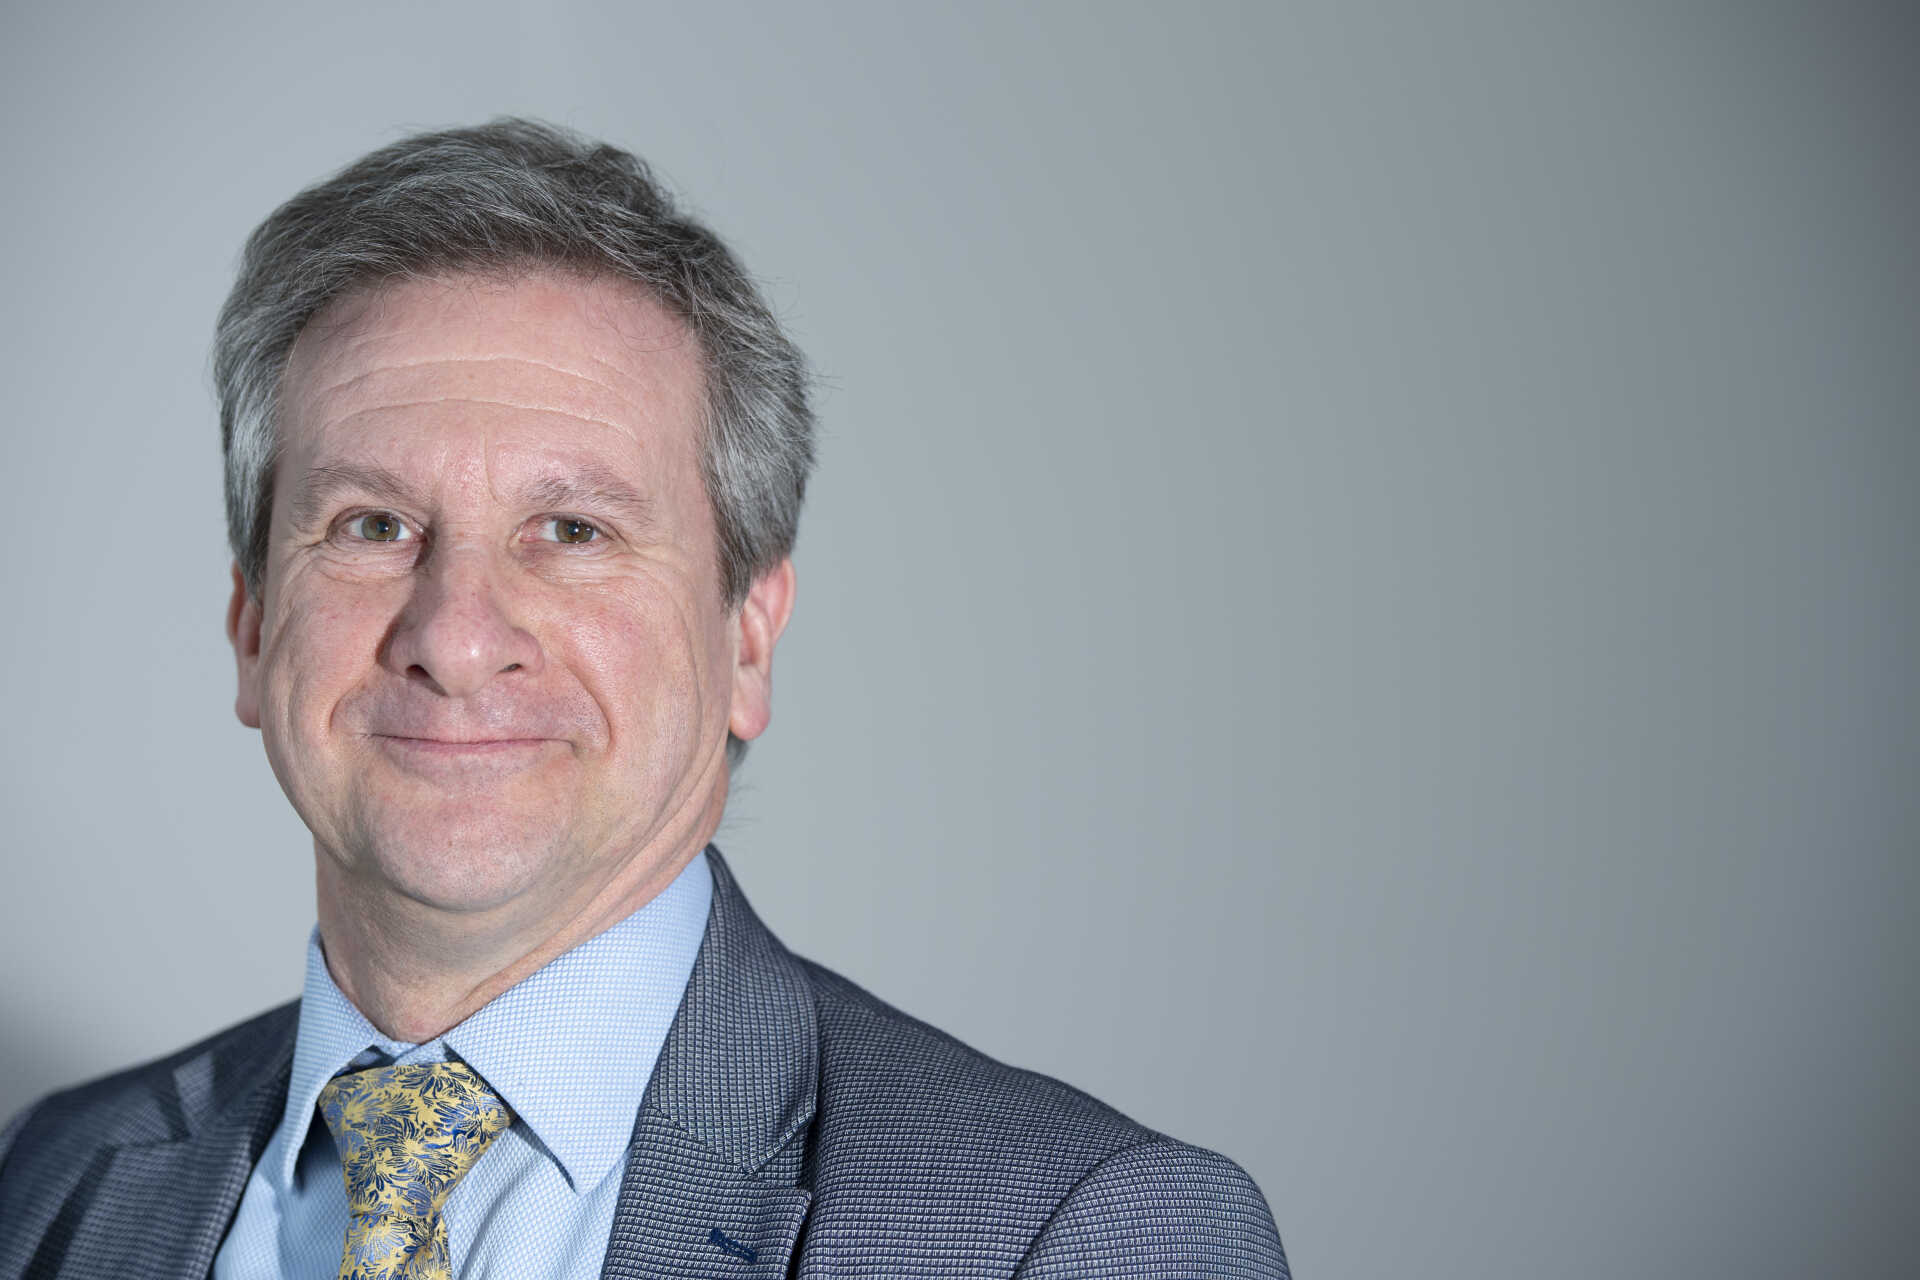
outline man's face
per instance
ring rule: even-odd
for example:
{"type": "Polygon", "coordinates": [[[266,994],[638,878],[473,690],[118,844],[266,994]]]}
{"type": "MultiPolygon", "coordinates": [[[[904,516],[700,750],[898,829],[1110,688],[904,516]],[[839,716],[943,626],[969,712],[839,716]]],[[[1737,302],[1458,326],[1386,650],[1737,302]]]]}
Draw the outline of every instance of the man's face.
{"type": "Polygon", "coordinates": [[[239,716],[260,728],[274,772],[317,839],[321,879],[454,912],[524,909],[538,916],[576,908],[619,879],[658,875],[706,838],[724,800],[727,730],[752,738],[766,724],[767,662],[786,613],[791,567],[763,577],[743,609],[725,610],[718,588],[715,529],[699,466],[703,369],[696,344],[679,321],[631,285],[540,273],[508,281],[463,277],[407,282],[336,302],[302,332],[286,374],[268,563],[260,601],[237,589],[228,620],[240,666],[239,716]]]}

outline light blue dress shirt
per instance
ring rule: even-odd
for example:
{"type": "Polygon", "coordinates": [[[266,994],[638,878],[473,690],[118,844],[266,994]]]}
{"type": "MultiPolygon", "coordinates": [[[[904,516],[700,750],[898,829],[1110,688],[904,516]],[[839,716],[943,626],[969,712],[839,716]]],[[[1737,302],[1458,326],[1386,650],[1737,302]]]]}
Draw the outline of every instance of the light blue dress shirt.
{"type": "Polygon", "coordinates": [[[215,1260],[215,1280],[337,1280],[348,1217],[341,1164],[330,1133],[314,1108],[323,1085],[340,1071],[384,1064],[444,1061],[453,1054],[475,1069],[510,1106],[516,1118],[453,1190],[444,1210],[453,1272],[461,1280],[525,1280],[529,1277],[598,1278],[609,1239],[630,1136],[644,1091],[686,986],[705,928],[712,896],[711,872],[703,852],[658,896],[616,926],[565,953],[432,1042],[416,1045],[392,1041],[379,1033],[337,987],[324,964],[317,927],[311,936],[286,1110],[247,1183],[235,1221],[215,1260]]]}

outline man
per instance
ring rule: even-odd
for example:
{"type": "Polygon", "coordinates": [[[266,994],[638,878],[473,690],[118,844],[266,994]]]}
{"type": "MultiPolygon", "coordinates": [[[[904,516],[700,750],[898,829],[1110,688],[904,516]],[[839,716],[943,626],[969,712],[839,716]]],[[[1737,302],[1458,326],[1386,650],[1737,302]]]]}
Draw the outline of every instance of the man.
{"type": "Polygon", "coordinates": [[[510,120],[397,142],[289,201],[252,236],[215,340],[235,578],[226,626],[238,663],[238,718],[260,731],[275,774],[315,838],[318,915],[302,998],[165,1059],[43,1100],[0,1136],[0,1276],[968,1276],[1285,1276],[1282,1249],[1261,1194],[1232,1162],[1145,1129],[1066,1085],[993,1062],[782,948],[755,917],[711,838],[735,763],[768,722],[772,656],[794,601],[791,549],[812,450],[804,364],[724,246],[674,208],[632,156],[543,126],[510,120]]]}

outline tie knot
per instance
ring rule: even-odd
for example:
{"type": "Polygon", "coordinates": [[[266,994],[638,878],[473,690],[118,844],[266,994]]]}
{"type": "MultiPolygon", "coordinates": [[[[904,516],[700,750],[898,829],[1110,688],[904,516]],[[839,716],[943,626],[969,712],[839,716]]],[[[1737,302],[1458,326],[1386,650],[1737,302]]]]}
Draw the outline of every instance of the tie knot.
{"type": "Polygon", "coordinates": [[[335,1077],[321,1091],[318,1107],[340,1150],[351,1213],[355,1215],[423,1220],[438,1214],[454,1186],[512,1120],[511,1111],[475,1071],[460,1062],[384,1066],[335,1077]]]}

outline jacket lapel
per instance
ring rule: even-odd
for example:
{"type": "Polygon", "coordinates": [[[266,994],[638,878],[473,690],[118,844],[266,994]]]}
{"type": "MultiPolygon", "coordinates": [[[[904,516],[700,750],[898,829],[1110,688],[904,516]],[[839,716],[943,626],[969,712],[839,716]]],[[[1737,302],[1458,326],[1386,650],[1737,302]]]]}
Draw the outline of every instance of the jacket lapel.
{"type": "Polygon", "coordinates": [[[188,1061],[174,1071],[174,1123],[185,1132],[170,1140],[131,1143],[106,1151],[71,1203],[79,1212],[61,1274],[146,1276],[182,1280],[200,1280],[209,1274],[217,1248],[231,1222],[253,1166],[282,1115],[290,1071],[295,1021],[290,1005],[282,1018],[270,1021],[260,1039],[224,1056],[217,1048],[188,1061]]]}
{"type": "Polygon", "coordinates": [[[818,1061],[817,1024],[809,985],[799,964],[756,918],[716,848],[706,850],[715,885],[711,916],[683,998],[656,1065],[632,1136],[603,1274],[607,1280],[670,1276],[741,1280],[784,1276],[810,1204],[811,1192],[797,1185],[807,1129],[815,1111],[818,1061]]]}

